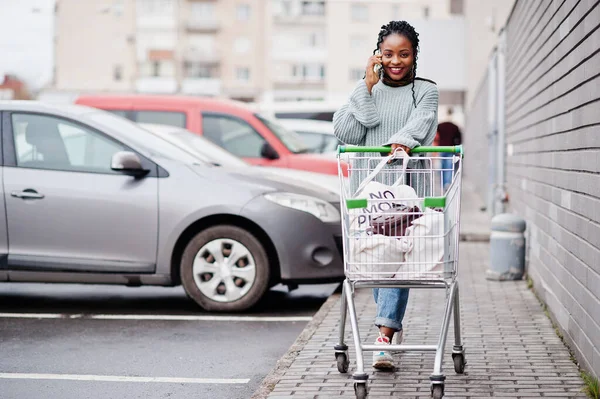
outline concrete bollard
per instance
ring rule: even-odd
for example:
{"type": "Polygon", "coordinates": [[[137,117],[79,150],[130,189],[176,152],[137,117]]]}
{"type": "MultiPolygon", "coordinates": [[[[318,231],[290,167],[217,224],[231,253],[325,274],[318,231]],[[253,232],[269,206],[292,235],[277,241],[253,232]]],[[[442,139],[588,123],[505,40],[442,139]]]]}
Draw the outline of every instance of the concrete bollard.
{"type": "Polygon", "coordinates": [[[499,214],[492,218],[490,241],[490,268],[486,274],[486,279],[500,281],[511,280],[518,280],[522,279],[524,273],[525,255],[525,238],[524,233],[526,226],[525,220],[513,214],[499,214]]]}

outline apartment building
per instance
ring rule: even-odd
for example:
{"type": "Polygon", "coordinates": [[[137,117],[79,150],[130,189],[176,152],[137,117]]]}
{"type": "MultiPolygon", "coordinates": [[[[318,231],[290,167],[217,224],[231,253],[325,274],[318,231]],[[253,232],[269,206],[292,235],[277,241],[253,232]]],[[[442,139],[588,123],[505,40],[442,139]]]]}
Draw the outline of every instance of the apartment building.
{"type": "Polygon", "coordinates": [[[438,81],[441,93],[441,103],[462,105],[466,88],[464,68],[465,40],[462,0],[154,0],[57,0],[56,67],[54,89],[89,91],[135,91],[145,93],[180,93],[192,95],[219,96],[259,102],[310,100],[340,103],[363,75],[366,61],[375,48],[379,27],[393,19],[407,19],[420,31],[421,51],[419,58],[419,75],[438,81]]]}
{"type": "Polygon", "coordinates": [[[135,58],[135,0],[95,0],[91,1],[69,0],[57,0],[55,8],[55,59],[53,88],[67,92],[95,90],[100,91],[127,91],[133,89],[138,73],[135,58]]]}

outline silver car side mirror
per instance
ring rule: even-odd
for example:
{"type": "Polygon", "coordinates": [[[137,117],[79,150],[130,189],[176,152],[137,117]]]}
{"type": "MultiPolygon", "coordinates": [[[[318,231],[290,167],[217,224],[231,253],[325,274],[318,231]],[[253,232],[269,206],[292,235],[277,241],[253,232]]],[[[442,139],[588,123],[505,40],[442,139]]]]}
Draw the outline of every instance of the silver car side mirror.
{"type": "Polygon", "coordinates": [[[132,152],[126,151],[121,151],[114,154],[111,161],[111,168],[113,171],[117,171],[127,175],[139,177],[143,176],[149,172],[148,170],[143,168],[141,161],[138,155],[132,152]]]}

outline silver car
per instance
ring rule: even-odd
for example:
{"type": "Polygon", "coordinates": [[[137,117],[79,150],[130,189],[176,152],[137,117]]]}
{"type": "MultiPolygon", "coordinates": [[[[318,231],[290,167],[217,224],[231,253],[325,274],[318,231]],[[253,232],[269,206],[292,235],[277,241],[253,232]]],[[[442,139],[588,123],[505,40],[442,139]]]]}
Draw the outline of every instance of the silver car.
{"type": "Polygon", "coordinates": [[[339,199],[336,193],[304,182],[274,178],[252,169],[217,167],[190,154],[121,117],[96,109],[79,106],[58,107],[42,103],[13,101],[0,103],[2,150],[2,206],[7,212],[0,212],[0,281],[27,282],[59,282],[173,286],[181,284],[189,296],[204,309],[212,311],[241,311],[254,305],[270,287],[280,282],[292,286],[304,283],[322,283],[342,280],[343,272],[340,252],[341,238],[339,199]]]}

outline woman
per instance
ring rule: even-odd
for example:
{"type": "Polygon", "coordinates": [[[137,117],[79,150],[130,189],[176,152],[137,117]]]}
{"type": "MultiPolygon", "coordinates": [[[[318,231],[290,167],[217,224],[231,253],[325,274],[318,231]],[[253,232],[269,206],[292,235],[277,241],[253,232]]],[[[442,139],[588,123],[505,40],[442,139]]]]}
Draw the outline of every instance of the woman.
{"type": "MultiPolygon", "coordinates": [[[[344,143],[365,146],[391,146],[392,151],[400,148],[408,153],[416,146],[431,145],[436,134],[439,91],[434,82],[416,77],[419,43],[418,34],[412,26],[405,21],[392,21],[382,27],[379,33],[376,50],[368,60],[364,79],[358,83],[350,96],[349,101],[336,112],[333,119],[335,135],[344,143]],[[381,65],[378,73],[374,69],[376,65],[381,65]]],[[[396,344],[402,341],[402,323],[408,299],[409,289],[391,288],[373,289],[377,310],[375,324],[380,329],[376,344],[384,346],[389,345],[396,332],[396,344]]],[[[373,367],[377,369],[394,369],[393,358],[388,351],[373,352],[373,367]]],[[[423,179],[412,179],[410,183],[415,189],[420,197],[427,195],[429,184],[423,179]]],[[[422,162],[412,159],[407,167],[414,169],[423,168],[422,162]]],[[[389,164],[389,168],[398,166],[389,164]]]]}

